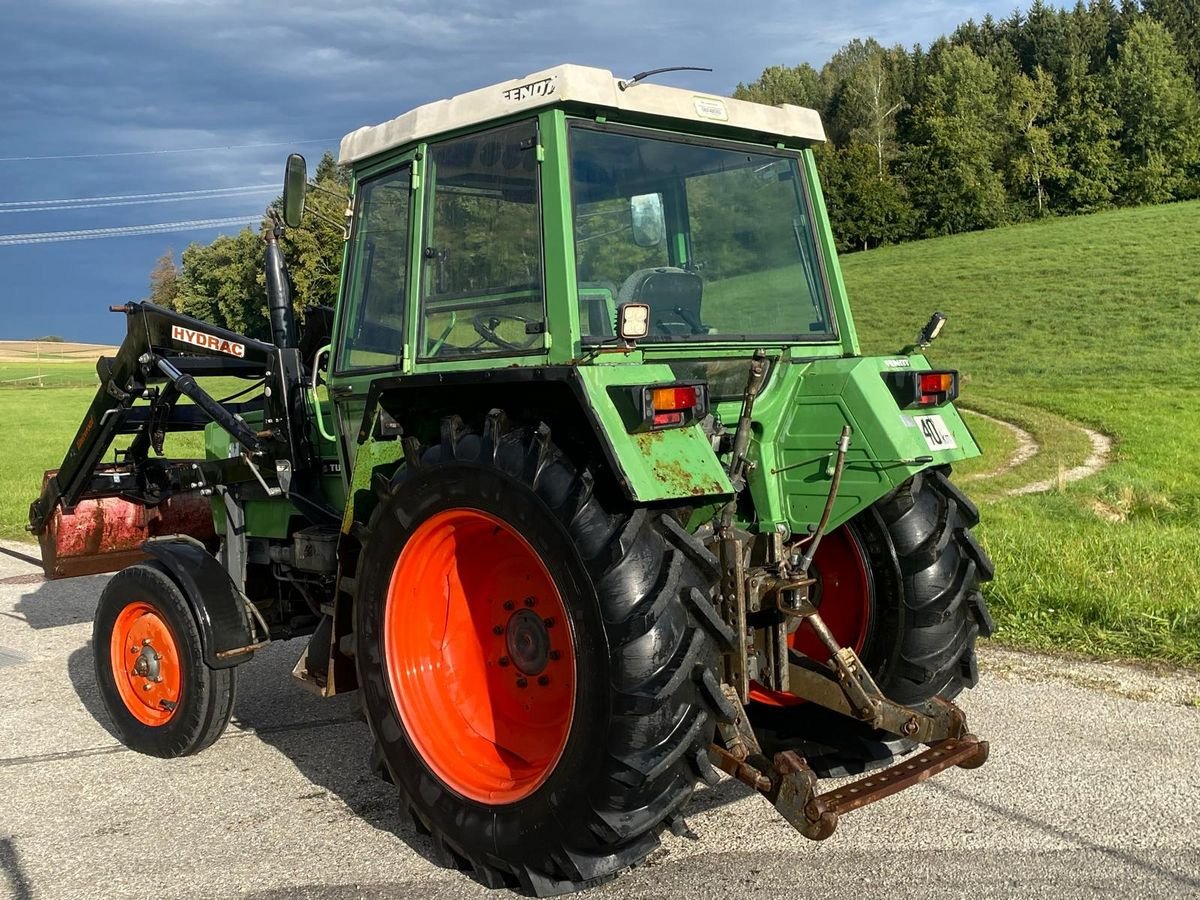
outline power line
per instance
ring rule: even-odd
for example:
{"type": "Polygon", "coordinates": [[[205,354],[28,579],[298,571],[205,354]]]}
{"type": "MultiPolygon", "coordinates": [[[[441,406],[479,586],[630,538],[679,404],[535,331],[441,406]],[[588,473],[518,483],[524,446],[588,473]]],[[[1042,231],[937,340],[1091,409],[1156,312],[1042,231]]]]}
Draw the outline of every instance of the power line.
{"type": "Polygon", "coordinates": [[[0,203],[0,214],[43,213],[88,209],[183,202],[194,202],[215,199],[231,199],[278,192],[278,186],[274,185],[252,189],[230,189],[222,192],[202,193],[189,192],[183,196],[170,196],[153,199],[122,200],[90,203],[77,203],[70,205],[38,205],[8,208],[1,208],[5,205],[0,203]]]}
{"type": "Polygon", "coordinates": [[[262,220],[262,213],[219,219],[209,219],[83,230],[29,233],[0,234],[0,246],[10,246],[105,238],[111,238],[226,227],[236,225],[250,225],[262,220]]]}
{"type": "Polygon", "coordinates": [[[0,202],[0,208],[23,206],[46,206],[58,204],[68,204],[88,202],[133,200],[196,195],[218,192],[269,188],[279,186],[271,182],[271,184],[263,184],[181,191],[170,191],[150,193],[101,196],[93,197],[29,200],[0,202]]]}
{"type": "Polygon", "coordinates": [[[1,162],[64,160],[105,158],[202,152],[219,152],[233,150],[262,148],[336,142],[337,138],[311,139],[221,146],[131,151],[77,154],[0,157],[1,162]]]}

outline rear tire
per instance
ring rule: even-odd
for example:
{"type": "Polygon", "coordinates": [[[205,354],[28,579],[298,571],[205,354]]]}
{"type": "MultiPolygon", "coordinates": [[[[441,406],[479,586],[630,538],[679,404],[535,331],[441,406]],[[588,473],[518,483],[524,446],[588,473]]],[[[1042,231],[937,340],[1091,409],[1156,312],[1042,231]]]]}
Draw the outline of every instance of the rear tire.
{"type": "Polygon", "coordinates": [[[99,694],[122,743],[138,752],[168,759],[198,753],[218,739],[230,720],[236,693],[237,669],[211,669],[205,664],[199,631],[193,612],[178,585],[160,564],[150,561],[126,568],[111,577],[101,594],[94,619],[92,645],[99,694]]]}
{"type": "MultiPolygon", "coordinates": [[[[861,634],[834,633],[843,643],[854,645],[885,696],[901,704],[916,705],[936,696],[949,700],[978,683],[975,639],[992,635],[993,623],[979,586],[993,577],[993,564],[970,532],[980,519],[976,506],[949,480],[949,466],[922,471],[842,527],[847,533],[846,545],[858,548],[866,577],[863,616],[849,618],[853,623],[867,622],[861,634]]],[[[749,716],[768,755],[783,749],[798,750],[821,777],[838,777],[872,770],[915,748],[916,744],[806,704],[777,707],[755,702],[749,706],[749,716]]],[[[818,580],[836,573],[818,571],[818,580]]]]}
{"type": "MultiPolygon", "coordinates": [[[[700,778],[716,780],[706,755],[723,700],[715,677],[716,640],[729,636],[709,601],[718,576],[717,561],[665,511],[620,510],[601,501],[588,471],[580,472],[551,444],[547,427],[508,429],[502,414],[492,413],[482,434],[465,430],[457,417],[444,422],[442,442],[424,451],[419,465],[400,472],[372,515],[356,575],[357,662],[365,712],[377,742],[377,758],[418,830],[429,834],[443,864],[468,870],[482,883],[548,897],[600,884],[641,861],[658,845],[661,827],[675,820],[700,778]],[[422,608],[437,616],[443,599],[414,596],[403,548],[448,520],[465,522],[456,540],[465,541],[443,576],[432,551],[423,557],[436,576],[425,586],[444,583],[446,620],[470,623],[487,663],[459,657],[458,667],[496,674],[489,619],[476,621],[476,610],[494,618],[506,587],[488,584],[471,562],[494,559],[476,538],[466,509],[496,522],[495,541],[510,541],[509,531],[532,551],[552,582],[567,621],[551,631],[551,646],[575,658],[574,676],[558,671],[552,678],[573,677],[573,706],[565,731],[550,730],[550,741],[563,743],[557,755],[526,746],[518,762],[539,759],[544,770],[515,788],[496,780],[498,800],[489,802],[478,772],[463,773],[462,760],[430,758],[437,741],[425,734],[412,697],[396,697],[394,667],[411,672],[413,662],[436,670],[450,658],[448,638],[419,661],[388,638],[388,598],[413,610],[406,628],[423,629],[422,608]],[[473,612],[468,621],[459,615],[464,601],[473,612]]],[[[480,678],[471,698],[500,736],[507,687],[480,678]]],[[[495,741],[496,757],[509,748],[495,741]]],[[[444,718],[468,715],[454,708],[444,718]]]]}

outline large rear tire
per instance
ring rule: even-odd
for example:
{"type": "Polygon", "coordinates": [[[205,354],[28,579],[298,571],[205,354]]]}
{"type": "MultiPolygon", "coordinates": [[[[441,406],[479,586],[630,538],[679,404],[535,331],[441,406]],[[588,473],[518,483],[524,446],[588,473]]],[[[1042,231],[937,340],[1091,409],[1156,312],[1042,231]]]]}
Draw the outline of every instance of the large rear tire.
{"type": "MultiPolygon", "coordinates": [[[[902,704],[918,704],[935,696],[951,699],[977,683],[976,638],[992,634],[993,625],[980,585],[993,577],[993,564],[970,531],[980,521],[977,507],[949,480],[949,466],[924,470],[829,536],[814,559],[818,606],[840,643],[854,647],[886,696],[902,704]]],[[[767,751],[798,749],[823,776],[853,775],[885,764],[916,745],[808,705],[787,703],[787,699],[761,692],[760,699],[776,701],[750,704],[749,715],[767,751]]],[[[822,660],[818,644],[804,625],[793,638],[793,646],[822,660]]]]}
{"type": "Polygon", "coordinates": [[[551,444],[547,427],[508,429],[502,414],[492,413],[481,433],[465,429],[457,418],[444,422],[442,441],[421,454],[420,464],[400,471],[371,517],[356,576],[357,661],[364,709],[377,742],[377,756],[417,828],[429,834],[444,864],[469,870],[485,885],[517,887],[540,897],[597,885],[647,857],[691,795],[697,778],[716,780],[706,755],[722,700],[715,676],[716,641],[730,637],[709,600],[718,576],[717,562],[669,513],[603,503],[588,471],[580,472],[551,444]]]}

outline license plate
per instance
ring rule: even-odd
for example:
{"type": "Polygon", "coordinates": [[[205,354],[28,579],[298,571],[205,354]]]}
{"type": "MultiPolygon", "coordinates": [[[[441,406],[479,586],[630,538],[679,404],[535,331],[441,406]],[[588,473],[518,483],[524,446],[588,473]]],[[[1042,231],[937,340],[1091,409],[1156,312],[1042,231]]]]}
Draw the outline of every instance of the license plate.
{"type": "Polygon", "coordinates": [[[914,417],[917,426],[920,430],[930,451],[937,451],[957,449],[957,444],[953,434],[948,429],[941,415],[932,415],[914,417]]]}

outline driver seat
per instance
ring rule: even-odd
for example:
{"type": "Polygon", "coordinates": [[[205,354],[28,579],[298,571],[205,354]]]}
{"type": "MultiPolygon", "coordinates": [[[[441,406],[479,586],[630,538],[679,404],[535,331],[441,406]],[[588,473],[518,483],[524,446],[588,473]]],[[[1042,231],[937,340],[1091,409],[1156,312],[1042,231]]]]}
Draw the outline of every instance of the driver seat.
{"type": "Polygon", "coordinates": [[[627,278],[620,289],[617,300],[618,304],[629,302],[642,302],[650,306],[650,325],[660,333],[668,335],[706,335],[710,329],[701,323],[700,314],[704,280],[697,274],[677,267],[658,267],[639,270],[627,278]]]}

